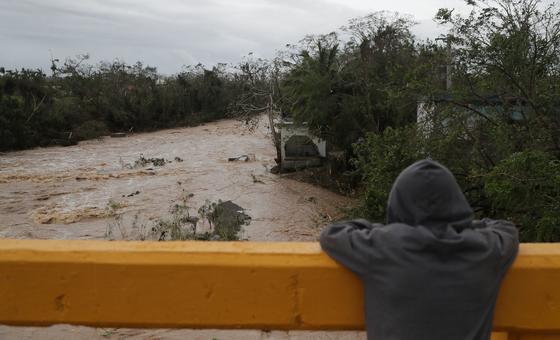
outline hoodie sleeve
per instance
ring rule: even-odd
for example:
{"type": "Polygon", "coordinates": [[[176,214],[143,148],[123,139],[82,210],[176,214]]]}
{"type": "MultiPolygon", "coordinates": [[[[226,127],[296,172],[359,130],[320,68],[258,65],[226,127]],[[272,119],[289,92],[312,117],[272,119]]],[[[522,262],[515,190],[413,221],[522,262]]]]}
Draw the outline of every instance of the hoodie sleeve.
{"type": "Polygon", "coordinates": [[[519,243],[518,231],[515,225],[508,221],[499,220],[483,219],[487,227],[487,231],[491,233],[495,240],[495,250],[499,258],[499,262],[504,270],[507,270],[514,261],[518,251],[519,243]]]}
{"type": "Polygon", "coordinates": [[[368,269],[370,260],[370,254],[373,241],[372,236],[374,228],[381,225],[372,224],[365,220],[360,219],[358,220],[348,221],[336,223],[328,226],[324,229],[320,237],[320,243],[323,250],[332,258],[358,275],[362,275],[366,273],[368,269]]]}

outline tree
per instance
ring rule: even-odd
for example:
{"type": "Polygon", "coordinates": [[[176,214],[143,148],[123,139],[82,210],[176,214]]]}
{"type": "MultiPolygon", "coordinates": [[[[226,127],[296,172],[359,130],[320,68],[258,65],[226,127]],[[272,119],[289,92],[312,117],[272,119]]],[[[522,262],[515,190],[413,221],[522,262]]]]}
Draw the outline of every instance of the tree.
{"type": "MultiPolygon", "coordinates": [[[[452,28],[448,37],[452,43],[456,57],[454,78],[456,87],[454,94],[457,98],[476,98],[490,105],[489,98],[493,96],[498,97],[504,110],[502,116],[488,117],[484,118],[499,123],[505,120],[511,120],[513,113],[520,115],[516,119],[516,124],[522,127],[518,132],[517,142],[522,147],[543,147],[560,157],[560,118],[558,106],[559,102],[560,22],[560,11],[555,4],[544,5],[540,0],[467,0],[473,11],[467,16],[453,15],[450,9],[440,9],[436,17],[442,24],[451,24],[452,28]]],[[[484,113],[473,110],[474,113],[484,116],[484,113]]]]}
{"type": "Polygon", "coordinates": [[[338,61],[339,53],[339,42],[337,34],[333,32],[327,35],[308,36],[300,42],[302,50],[298,52],[298,64],[293,64],[291,69],[282,84],[282,88],[288,98],[285,105],[285,110],[297,121],[307,123],[316,134],[332,136],[332,129],[337,127],[335,123],[340,112],[340,97],[338,92],[340,71],[340,65],[338,61]]]}
{"type": "Polygon", "coordinates": [[[404,165],[417,157],[430,157],[448,166],[454,173],[477,216],[508,219],[517,224],[523,241],[556,241],[560,239],[559,214],[558,166],[560,155],[558,147],[558,77],[560,30],[560,18],[555,5],[544,5],[537,0],[468,0],[473,10],[467,17],[452,14],[451,10],[441,9],[436,17],[443,23],[451,24],[451,31],[443,37],[450,48],[449,57],[453,58],[453,86],[432,99],[433,109],[425,118],[427,125],[423,128],[398,127],[381,135],[371,134],[354,146],[357,157],[356,166],[363,175],[367,185],[363,200],[364,214],[382,220],[389,181],[387,173],[396,175],[404,165]]]}
{"type": "Polygon", "coordinates": [[[289,100],[285,110],[298,121],[307,122],[315,133],[327,139],[334,147],[351,152],[351,145],[370,131],[380,133],[386,128],[392,126],[405,125],[414,121],[417,96],[416,64],[420,57],[410,30],[414,23],[410,18],[387,12],[377,12],[366,16],[353,19],[341,30],[350,38],[344,43],[335,32],[325,35],[309,36],[301,41],[299,47],[293,54],[291,67],[283,83],[284,92],[289,100]]]}
{"type": "Polygon", "coordinates": [[[234,73],[234,78],[240,92],[229,104],[229,114],[248,123],[254,128],[263,114],[267,116],[269,125],[271,132],[271,139],[277,153],[276,162],[279,163],[281,158],[281,148],[280,133],[276,130],[275,121],[282,117],[282,101],[283,99],[279,85],[279,80],[282,75],[279,58],[271,62],[261,58],[254,58],[252,52],[236,66],[236,73],[234,73]]]}
{"type": "Polygon", "coordinates": [[[383,11],[370,14],[366,16],[350,20],[349,24],[341,29],[351,35],[347,48],[351,50],[351,57],[346,68],[350,77],[356,84],[356,90],[364,100],[363,104],[366,116],[375,132],[382,132],[386,127],[409,122],[412,118],[410,112],[414,112],[416,98],[408,91],[412,88],[411,76],[414,69],[417,55],[414,38],[410,30],[415,23],[411,17],[403,16],[396,13],[383,11]]]}

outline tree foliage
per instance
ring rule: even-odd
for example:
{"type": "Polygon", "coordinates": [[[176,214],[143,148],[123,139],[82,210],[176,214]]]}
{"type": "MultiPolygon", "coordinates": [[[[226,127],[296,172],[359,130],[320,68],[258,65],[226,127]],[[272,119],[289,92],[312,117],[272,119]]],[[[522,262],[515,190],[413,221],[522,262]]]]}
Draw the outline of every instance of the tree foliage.
{"type": "Polygon", "coordinates": [[[5,70],[0,76],[0,151],[58,144],[67,145],[83,139],[95,138],[113,131],[143,131],[169,127],[190,125],[225,117],[230,103],[240,92],[241,83],[225,70],[225,65],[219,64],[209,69],[200,64],[192,67],[187,67],[180,73],[168,77],[160,76],[155,68],[138,63],[130,65],[120,61],[102,62],[97,65],[87,64],[88,56],[84,55],[69,59],[61,64],[55,59],[51,66],[52,75],[48,76],[40,70],[5,70]]]}
{"type": "Polygon", "coordinates": [[[560,156],[560,113],[558,106],[560,59],[560,9],[554,4],[545,4],[539,0],[472,0],[468,2],[473,9],[468,17],[454,16],[446,9],[440,9],[436,17],[443,23],[451,24],[452,28],[447,38],[454,45],[456,90],[454,94],[458,101],[474,97],[486,102],[490,95],[499,99],[503,110],[501,117],[486,117],[498,124],[502,123],[503,118],[512,119],[506,114],[516,111],[520,116],[516,123],[522,127],[519,132],[524,137],[519,141],[525,148],[542,147],[560,156]]]}
{"type": "Polygon", "coordinates": [[[485,189],[492,203],[492,213],[517,222],[520,227],[521,238],[530,241],[547,241],[560,242],[560,161],[542,151],[532,150],[523,152],[515,153],[504,159],[488,173],[485,185],[485,189]]]}
{"type": "MultiPolygon", "coordinates": [[[[452,25],[449,33],[442,37],[447,46],[447,71],[452,70],[452,87],[442,91],[433,82],[432,93],[421,91],[427,110],[415,126],[401,126],[378,133],[371,133],[355,144],[357,170],[363,175],[365,187],[360,213],[376,220],[384,220],[386,198],[392,181],[401,170],[417,158],[430,157],[448,166],[455,174],[477,216],[509,219],[518,224],[523,241],[556,241],[560,240],[559,217],[560,199],[558,182],[560,150],[558,146],[560,116],[558,106],[558,71],[560,52],[560,18],[556,5],[545,5],[535,0],[468,0],[473,11],[467,16],[453,15],[452,10],[442,9],[437,14],[438,21],[452,25]]],[[[421,63],[421,69],[430,63],[421,63]]]]}
{"type": "Polygon", "coordinates": [[[285,98],[285,111],[298,121],[308,123],[311,128],[338,148],[350,151],[352,143],[370,131],[379,133],[389,126],[403,125],[414,121],[416,99],[414,94],[416,68],[412,65],[421,55],[415,45],[410,29],[414,23],[410,18],[387,12],[377,12],[364,17],[351,20],[348,26],[342,27],[342,33],[350,37],[344,42],[336,32],[325,35],[309,36],[302,40],[292,55],[293,63],[283,83],[285,98]]]}

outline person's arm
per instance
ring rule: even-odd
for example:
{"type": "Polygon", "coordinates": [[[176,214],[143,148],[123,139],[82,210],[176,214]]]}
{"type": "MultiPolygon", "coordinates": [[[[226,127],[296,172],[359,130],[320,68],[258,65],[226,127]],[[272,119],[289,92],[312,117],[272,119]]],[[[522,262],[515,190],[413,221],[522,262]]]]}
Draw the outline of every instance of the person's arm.
{"type": "Polygon", "coordinates": [[[509,221],[485,219],[484,221],[489,231],[494,235],[496,251],[500,258],[500,262],[505,270],[507,269],[515,259],[518,251],[519,243],[519,238],[518,231],[515,225],[509,221]]]}
{"type": "Polygon", "coordinates": [[[372,232],[375,228],[381,225],[372,224],[365,220],[360,219],[351,221],[340,222],[327,226],[323,231],[320,237],[320,243],[323,250],[331,257],[341,264],[357,274],[361,275],[366,273],[369,265],[371,248],[373,244],[372,232]]]}

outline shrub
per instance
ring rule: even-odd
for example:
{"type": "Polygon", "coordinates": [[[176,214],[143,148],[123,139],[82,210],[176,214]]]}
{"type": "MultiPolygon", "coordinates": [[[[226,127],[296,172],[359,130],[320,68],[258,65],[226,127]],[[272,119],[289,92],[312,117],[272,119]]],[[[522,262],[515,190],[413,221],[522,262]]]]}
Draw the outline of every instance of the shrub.
{"type": "Polygon", "coordinates": [[[381,134],[370,133],[354,145],[355,156],[353,163],[357,171],[362,174],[364,190],[361,200],[354,214],[376,221],[383,222],[385,219],[387,199],[393,182],[400,172],[409,165],[423,156],[421,139],[414,126],[409,126],[402,128],[388,128],[381,134]]]}
{"type": "Polygon", "coordinates": [[[245,214],[241,207],[230,201],[224,201],[218,200],[218,202],[213,202],[207,201],[203,206],[199,208],[199,215],[207,220],[212,228],[212,236],[219,240],[238,240],[243,225],[247,225],[251,222],[251,217],[245,214]]]}
{"type": "Polygon", "coordinates": [[[560,241],[560,161],[554,159],[548,154],[541,151],[531,150],[513,154],[496,165],[486,177],[485,190],[491,202],[493,216],[511,220],[519,226],[521,241],[554,242],[560,241]]]}
{"type": "Polygon", "coordinates": [[[116,213],[123,205],[110,199],[106,207],[113,219],[108,222],[105,234],[106,238],[112,240],[117,236],[124,240],[151,240],[164,241],[187,240],[211,240],[230,241],[239,240],[243,225],[248,225],[252,218],[244,213],[242,208],[230,201],[220,201],[214,202],[208,201],[199,208],[199,217],[190,215],[189,208],[184,202],[170,207],[169,216],[160,218],[153,222],[151,228],[136,214],[130,224],[122,213],[116,213]],[[210,226],[210,231],[200,232],[196,229],[201,218],[206,219],[210,226]],[[119,231],[119,235],[115,235],[115,231],[119,231]]]}
{"type": "Polygon", "coordinates": [[[110,132],[104,122],[93,120],[89,120],[78,126],[74,131],[74,135],[76,139],[80,140],[84,140],[96,138],[106,135],[110,132]]]}

